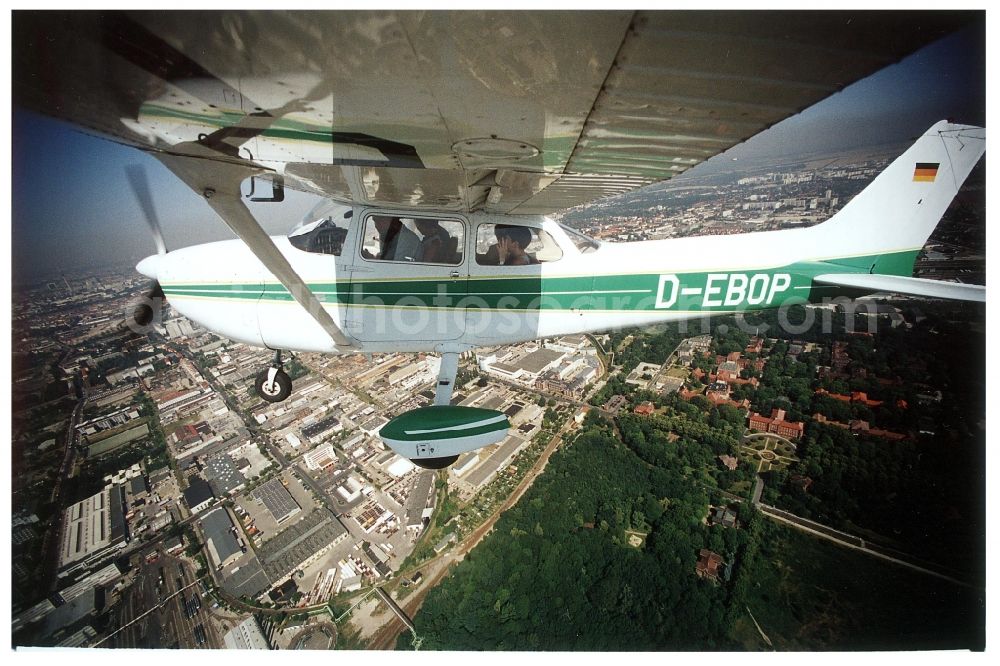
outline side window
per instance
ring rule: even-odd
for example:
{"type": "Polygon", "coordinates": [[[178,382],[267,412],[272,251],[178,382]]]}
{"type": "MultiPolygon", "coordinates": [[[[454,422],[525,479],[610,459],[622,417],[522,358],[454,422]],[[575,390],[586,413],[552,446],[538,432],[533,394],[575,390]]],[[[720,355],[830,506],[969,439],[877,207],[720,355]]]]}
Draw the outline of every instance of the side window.
{"type": "Polygon", "coordinates": [[[289,233],[288,240],[297,249],[308,252],[340,256],[352,217],[352,211],[350,207],[329,202],[317,208],[289,233]]]}
{"type": "Polygon", "coordinates": [[[551,236],[545,230],[520,225],[496,224],[485,224],[479,226],[477,234],[476,257],[478,265],[527,265],[551,262],[560,259],[563,255],[562,250],[551,236]]]}
{"type": "Polygon", "coordinates": [[[385,215],[372,215],[367,218],[362,239],[362,256],[369,260],[457,265],[462,263],[464,248],[464,225],[459,221],[430,218],[407,218],[385,215]]]}

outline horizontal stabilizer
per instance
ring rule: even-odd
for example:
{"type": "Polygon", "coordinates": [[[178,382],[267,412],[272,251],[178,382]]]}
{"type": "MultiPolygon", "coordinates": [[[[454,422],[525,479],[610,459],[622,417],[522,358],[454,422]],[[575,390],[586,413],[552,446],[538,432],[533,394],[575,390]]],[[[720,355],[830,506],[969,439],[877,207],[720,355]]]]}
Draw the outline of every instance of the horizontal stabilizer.
{"type": "Polygon", "coordinates": [[[986,301],[986,287],[978,285],[970,285],[919,278],[888,275],[860,273],[847,273],[845,274],[825,274],[814,277],[814,281],[818,283],[868,290],[872,292],[887,292],[946,299],[981,302],[986,301]]]}

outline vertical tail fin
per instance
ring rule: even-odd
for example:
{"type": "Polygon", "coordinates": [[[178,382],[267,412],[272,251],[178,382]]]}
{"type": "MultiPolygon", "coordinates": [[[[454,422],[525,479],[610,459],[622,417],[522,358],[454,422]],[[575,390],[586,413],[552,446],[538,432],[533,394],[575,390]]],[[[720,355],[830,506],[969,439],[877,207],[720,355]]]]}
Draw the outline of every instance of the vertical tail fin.
{"type": "Polygon", "coordinates": [[[829,260],[834,263],[859,268],[863,261],[868,272],[910,276],[913,262],[961,186],[985,150],[985,129],[940,121],[927,130],[912,146],[893,162],[839,212],[811,230],[815,234],[814,243],[830,250],[824,254],[846,258],[829,260]]]}

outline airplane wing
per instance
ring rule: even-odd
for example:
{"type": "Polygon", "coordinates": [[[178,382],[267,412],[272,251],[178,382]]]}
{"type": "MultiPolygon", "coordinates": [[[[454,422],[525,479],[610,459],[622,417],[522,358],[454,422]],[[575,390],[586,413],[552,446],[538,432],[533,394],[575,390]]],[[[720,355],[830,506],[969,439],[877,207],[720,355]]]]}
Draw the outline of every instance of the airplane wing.
{"type": "Polygon", "coordinates": [[[920,278],[864,273],[866,274],[825,274],[816,276],[813,282],[829,285],[834,285],[864,290],[870,293],[885,292],[946,299],[982,302],[986,301],[986,290],[984,286],[955,283],[920,278]]]}
{"type": "Polygon", "coordinates": [[[284,177],[286,185],[341,200],[383,205],[520,214],[553,212],[673,177],[979,17],[975,12],[615,12],[237,12],[17,12],[13,13],[13,91],[15,104],[148,151],[185,156],[185,146],[197,144],[212,152],[197,159],[245,160],[284,177]]]}

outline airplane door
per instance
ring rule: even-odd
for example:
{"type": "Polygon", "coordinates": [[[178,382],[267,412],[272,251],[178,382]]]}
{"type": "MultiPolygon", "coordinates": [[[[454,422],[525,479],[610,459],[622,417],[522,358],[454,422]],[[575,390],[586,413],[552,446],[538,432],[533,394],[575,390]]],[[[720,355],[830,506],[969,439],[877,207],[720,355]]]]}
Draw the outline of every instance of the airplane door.
{"type": "Polygon", "coordinates": [[[362,219],[362,234],[352,273],[347,319],[347,333],[367,343],[386,343],[387,348],[403,350],[427,348],[427,343],[455,340],[465,332],[465,298],[468,292],[467,223],[457,216],[416,218],[366,210],[362,219]]]}

